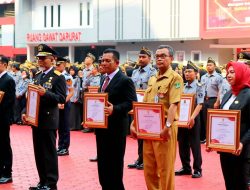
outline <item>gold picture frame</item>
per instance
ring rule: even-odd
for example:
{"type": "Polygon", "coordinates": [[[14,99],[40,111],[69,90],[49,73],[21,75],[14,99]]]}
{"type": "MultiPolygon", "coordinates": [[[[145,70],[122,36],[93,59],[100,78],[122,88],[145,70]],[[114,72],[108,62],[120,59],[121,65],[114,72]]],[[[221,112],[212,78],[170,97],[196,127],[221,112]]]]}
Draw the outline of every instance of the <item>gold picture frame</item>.
{"type": "Polygon", "coordinates": [[[0,92],[0,104],[2,102],[5,92],[1,91],[0,92]]]}
{"type": "Polygon", "coordinates": [[[160,132],[164,129],[165,125],[165,122],[164,107],[162,103],[149,103],[133,102],[134,118],[134,123],[138,138],[141,139],[159,140],[163,140],[160,136],[160,132]]]}
{"type": "Polygon", "coordinates": [[[217,151],[233,153],[234,152],[238,149],[240,141],[240,127],[241,111],[239,110],[232,110],[212,109],[208,109],[207,114],[207,134],[206,145],[207,147],[217,151]]]}
{"type": "Polygon", "coordinates": [[[107,106],[108,97],[108,94],[106,93],[85,93],[84,96],[84,113],[83,117],[84,119],[83,124],[85,127],[92,128],[107,128],[108,124],[108,117],[106,114],[105,116],[104,107],[107,106]]]}
{"type": "MultiPolygon", "coordinates": [[[[143,98],[145,93],[145,90],[144,90],[138,89],[140,90],[136,90],[137,102],[143,102],[143,98]]],[[[133,109],[129,111],[128,114],[133,115],[134,114],[133,109]]]]}
{"type": "Polygon", "coordinates": [[[27,123],[36,127],[38,127],[38,120],[39,112],[40,100],[40,96],[38,92],[38,87],[37,85],[29,84],[28,87],[27,95],[26,112],[26,119],[27,123]]]}
{"type": "Polygon", "coordinates": [[[179,114],[178,127],[188,128],[188,121],[189,121],[192,114],[194,110],[195,100],[195,94],[182,94],[180,104],[180,110],[179,114]]]}
{"type": "Polygon", "coordinates": [[[88,92],[91,93],[98,93],[100,86],[88,86],[87,89],[88,87],[88,92]]]}

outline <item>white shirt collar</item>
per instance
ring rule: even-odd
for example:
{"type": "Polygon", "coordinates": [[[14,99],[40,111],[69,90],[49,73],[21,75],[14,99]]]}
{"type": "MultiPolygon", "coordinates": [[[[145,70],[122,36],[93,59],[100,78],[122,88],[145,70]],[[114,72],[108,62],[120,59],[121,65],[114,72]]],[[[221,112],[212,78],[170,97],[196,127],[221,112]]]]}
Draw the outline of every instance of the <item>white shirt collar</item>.
{"type": "Polygon", "coordinates": [[[2,78],[2,76],[6,73],[8,72],[6,70],[4,71],[0,74],[0,78],[2,78]]]}
{"type": "Polygon", "coordinates": [[[46,76],[53,68],[53,66],[52,66],[47,70],[43,72],[46,76]]]}
{"type": "Polygon", "coordinates": [[[113,80],[112,79],[116,74],[117,73],[119,72],[119,68],[118,67],[115,71],[108,75],[106,76],[108,76],[110,80],[109,81],[113,80]]]}

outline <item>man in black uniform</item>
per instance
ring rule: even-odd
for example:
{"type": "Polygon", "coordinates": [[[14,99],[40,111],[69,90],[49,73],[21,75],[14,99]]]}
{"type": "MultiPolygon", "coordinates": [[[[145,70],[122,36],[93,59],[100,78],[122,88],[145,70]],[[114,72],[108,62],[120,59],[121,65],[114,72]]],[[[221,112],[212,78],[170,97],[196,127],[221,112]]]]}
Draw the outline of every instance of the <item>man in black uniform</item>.
{"type": "Polygon", "coordinates": [[[4,92],[4,95],[1,102],[0,103],[0,184],[11,183],[12,181],[12,151],[10,141],[10,126],[11,118],[13,114],[13,108],[15,100],[15,82],[12,77],[7,74],[8,59],[5,57],[1,56],[0,59],[0,91],[4,92]]]}
{"type": "MultiPolygon", "coordinates": [[[[62,104],[65,103],[66,93],[66,84],[65,79],[61,73],[53,69],[53,63],[57,54],[53,49],[44,44],[40,44],[38,47],[38,53],[37,57],[40,70],[35,76],[34,80],[34,84],[39,86],[40,103],[39,110],[38,127],[32,127],[33,138],[33,142],[35,158],[40,181],[36,187],[30,187],[29,190],[57,190],[58,172],[58,160],[56,148],[56,131],[58,127],[59,119],[59,113],[58,104],[62,104]]],[[[26,121],[24,115],[22,120],[26,121]]]]}

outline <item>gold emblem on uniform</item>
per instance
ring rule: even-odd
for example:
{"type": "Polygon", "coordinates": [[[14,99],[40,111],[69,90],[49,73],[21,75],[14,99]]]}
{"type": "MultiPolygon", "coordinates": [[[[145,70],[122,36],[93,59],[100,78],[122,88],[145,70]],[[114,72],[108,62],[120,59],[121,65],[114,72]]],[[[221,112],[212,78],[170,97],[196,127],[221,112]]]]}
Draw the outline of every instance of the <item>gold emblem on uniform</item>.
{"type": "Polygon", "coordinates": [[[244,58],[244,54],[243,53],[239,53],[239,59],[243,59],[244,58]]]}

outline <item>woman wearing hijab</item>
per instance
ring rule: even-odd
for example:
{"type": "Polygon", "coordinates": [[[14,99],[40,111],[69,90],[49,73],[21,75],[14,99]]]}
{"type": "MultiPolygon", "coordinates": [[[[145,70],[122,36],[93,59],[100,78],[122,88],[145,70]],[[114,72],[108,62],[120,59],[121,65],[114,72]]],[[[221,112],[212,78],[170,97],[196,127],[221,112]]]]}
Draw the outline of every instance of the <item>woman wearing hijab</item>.
{"type": "Polygon", "coordinates": [[[229,153],[220,152],[220,158],[221,166],[225,182],[226,190],[248,190],[248,186],[250,171],[249,172],[250,156],[250,70],[245,64],[234,62],[229,62],[226,67],[227,73],[227,80],[231,86],[231,90],[226,93],[223,98],[220,108],[226,110],[241,110],[240,133],[240,143],[239,147],[233,154],[229,153]]]}

